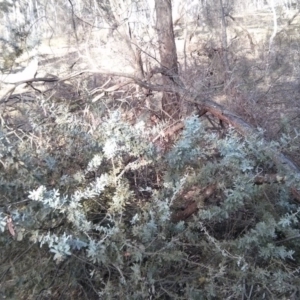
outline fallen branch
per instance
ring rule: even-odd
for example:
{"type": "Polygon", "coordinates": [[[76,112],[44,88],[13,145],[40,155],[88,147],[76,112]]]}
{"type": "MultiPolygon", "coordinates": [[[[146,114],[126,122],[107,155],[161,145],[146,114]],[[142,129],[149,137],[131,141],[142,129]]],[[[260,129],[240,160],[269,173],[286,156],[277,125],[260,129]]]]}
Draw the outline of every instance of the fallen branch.
{"type": "Polygon", "coordinates": [[[1,90],[3,91],[3,95],[0,94],[0,104],[7,101],[8,99],[14,92],[18,86],[23,85],[30,84],[34,82],[55,82],[59,81],[59,78],[55,77],[56,78],[49,78],[44,77],[46,78],[32,78],[25,80],[19,81],[12,83],[2,83],[9,88],[1,90]]]}
{"type": "Polygon", "coordinates": [[[284,183],[286,181],[286,177],[285,176],[281,176],[275,173],[276,174],[268,174],[262,175],[255,177],[254,182],[257,185],[265,184],[278,183],[284,183]]]}
{"type": "MultiPolygon", "coordinates": [[[[203,99],[197,94],[192,93],[185,88],[180,85],[173,84],[172,86],[168,86],[156,84],[152,84],[148,82],[142,80],[131,74],[125,73],[104,71],[94,70],[84,70],[70,76],[69,78],[80,75],[86,73],[92,73],[113,76],[123,77],[131,79],[137,84],[142,87],[148,89],[155,91],[159,91],[177,93],[181,96],[184,101],[195,104],[199,109],[202,115],[208,112],[220,120],[232,126],[240,133],[245,137],[248,137],[256,133],[256,131],[254,127],[246,122],[239,116],[229,111],[223,106],[211,100],[203,99]]],[[[270,150],[267,141],[265,146],[266,152],[272,159],[277,166],[282,168],[287,172],[297,173],[300,174],[300,170],[298,166],[291,160],[287,157],[281,153],[278,153],[273,150],[270,150]]]]}
{"type": "Polygon", "coordinates": [[[171,217],[172,222],[176,222],[187,219],[189,217],[193,214],[198,211],[199,207],[199,206],[203,206],[205,201],[216,191],[216,185],[211,185],[202,190],[201,193],[195,197],[197,201],[192,200],[191,198],[195,198],[193,196],[193,192],[191,193],[190,197],[185,197],[187,205],[186,206],[184,210],[177,212],[173,213],[171,217]]]}
{"type": "MultiPolygon", "coordinates": [[[[73,73],[67,77],[61,79],[53,78],[36,78],[23,82],[19,82],[15,84],[39,81],[53,81],[62,82],[86,73],[107,75],[128,78],[138,85],[149,90],[177,93],[187,102],[195,104],[198,107],[201,114],[202,115],[208,112],[221,121],[232,126],[245,137],[249,137],[257,132],[254,127],[246,122],[239,116],[229,111],[223,106],[211,100],[200,98],[202,97],[189,91],[181,85],[180,86],[175,84],[167,86],[165,85],[153,84],[139,78],[132,74],[128,73],[115,72],[95,70],[96,69],[88,69],[73,73]]],[[[294,162],[284,155],[269,149],[267,141],[265,148],[267,153],[278,167],[283,169],[287,172],[290,172],[300,174],[300,169],[294,162]]]]}

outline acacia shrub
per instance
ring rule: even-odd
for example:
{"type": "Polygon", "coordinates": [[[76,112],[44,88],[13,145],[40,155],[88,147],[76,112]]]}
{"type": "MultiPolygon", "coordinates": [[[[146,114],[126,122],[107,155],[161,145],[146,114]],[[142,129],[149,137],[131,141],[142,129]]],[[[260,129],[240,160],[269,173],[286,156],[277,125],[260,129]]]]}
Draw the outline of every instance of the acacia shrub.
{"type": "Polygon", "coordinates": [[[288,174],[272,163],[268,154],[288,146],[289,142],[266,144],[261,134],[244,140],[231,128],[223,138],[208,130],[206,124],[195,115],[185,119],[185,128],[168,151],[151,142],[162,132],[160,127],[149,128],[142,122],[131,125],[122,120],[121,112],[111,111],[96,127],[90,123],[93,112],[86,110],[84,114],[70,112],[67,105],[43,102],[39,104],[48,118],[40,122],[43,117],[32,112],[29,117],[33,134],[37,137],[34,141],[25,137],[17,139],[3,129],[1,137],[3,143],[1,147],[1,204],[2,208],[0,228],[4,232],[1,236],[1,285],[4,295],[21,299],[50,299],[79,297],[89,299],[217,299],[235,298],[269,299],[299,296],[298,272],[299,256],[297,251],[299,244],[298,204],[290,191],[299,187],[299,175],[288,174]],[[197,202],[198,211],[187,219],[174,221],[172,217],[178,204],[187,205],[186,200],[197,202]],[[258,184],[257,178],[274,171],[284,180],[258,184]],[[207,199],[200,195],[210,185],[214,190],[207,199]],[[10,217],[15,227],[13,240],[7,226],[10,217]],[[37,257],[41,268],[36,269],[37,257]]]}

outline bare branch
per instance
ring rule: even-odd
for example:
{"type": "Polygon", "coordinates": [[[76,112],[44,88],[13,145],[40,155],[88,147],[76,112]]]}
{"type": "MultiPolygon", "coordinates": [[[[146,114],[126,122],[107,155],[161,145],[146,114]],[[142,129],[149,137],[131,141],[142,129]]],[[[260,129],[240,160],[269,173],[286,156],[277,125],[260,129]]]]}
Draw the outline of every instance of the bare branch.
{"type": "MultiPolygon", "coordinates": [[[[134,75],[129,73],[115,72],[88,69],[74,73],[67,77],[61,79],[53,78],[33,78],[29,80],[15,83],[17,85],[35,81],[62,82],[81,75],[87,73],[121,77],[130,79],[135,83],[144,88],[156,91],[160,91],[180,94],[183,102],[184,101],[195,104],[199,109],[202,115],[206,112],[210,113],[215,117],[224,122],[232,126],[245,137],[255,134],[256,131],[254,127],[243,120],[242,118],[228,110],[223,106],[211,100],[203,99],[199,95],[192,93],[183,87],[176,84],[170,85],[165,85],[153,84],[141,79],[134,75]]],[[[266,146],[266,152],[276,164],[280,166],[288,172],[296,173],[300,174],[300,169],[294,162],[284,155],[273,150],[269,150],[266,146]]]]}

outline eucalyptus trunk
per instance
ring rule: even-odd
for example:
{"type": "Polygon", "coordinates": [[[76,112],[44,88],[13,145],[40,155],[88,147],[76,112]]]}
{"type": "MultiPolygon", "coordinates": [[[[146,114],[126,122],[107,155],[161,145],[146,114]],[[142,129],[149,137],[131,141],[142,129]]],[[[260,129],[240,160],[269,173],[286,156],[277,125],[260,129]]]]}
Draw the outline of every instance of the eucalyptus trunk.
{"type": "MultiPolygon", "coordinates": [[[[172,5],[171,0],[155,0],[156,22],[156,28],[158,37],[161,68],[162,79],[163,85],[168,86],[176,85],[180,82],[178,74],[178,66],[176,46],[175,41],[173,28],[172,11],[172,5]]],[[[180,99],[179,94],[175,93],[170,93],[164,92],[162,102],[162,107],[167,116],[177,118],[180,116],[180,99]]]]}

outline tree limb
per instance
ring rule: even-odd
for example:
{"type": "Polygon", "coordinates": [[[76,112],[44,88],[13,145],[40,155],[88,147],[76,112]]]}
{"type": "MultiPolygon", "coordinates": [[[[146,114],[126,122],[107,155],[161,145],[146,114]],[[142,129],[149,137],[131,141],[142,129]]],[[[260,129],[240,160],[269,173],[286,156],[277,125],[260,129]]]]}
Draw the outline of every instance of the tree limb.
{"type": "MultiPolygon", "coordinates": [[[[86,73],[97,74],[112,76],[122,77],[130,79],[135,83],[141,87],[155,91],[171,92],[172,93],[179,93],[184,101],[197,105],[203,115],[207,111],[220,120],[232,126],[241,134],[245,137],[249,137],[257,132],[254,127],[246,122],[240,117],[229,111],[223,106],[211,100],[200,98],[202,97],[189,91],[185,87],[174,84],[172,85],[165,85],[153,84],[141,79],[134,75],[129,73],[103,71],[92,69],[87,69],[74,73],[67,77],[61,79],[55,78],[33,78],[29,80],[15,83],[17,85],[29,82],[41,81],[56,82],[62,82],[86,73]]],[[[284,155],[268,148],[267,141],[265,146],[266,152],[272,159],[277,166],[283,168],[286,172],[290,172],[300,174],[300,169],[294,162],[284,155]]]]}
{"type": "MultiPolygon", "coordinates": [[[[211,100],[206,99],[202,99],[199,95],[192,93],[183,87],[176,85],[171,85],[167,86],[155,84],[155,85],[142,80],[131,74],[126,73],[112,72],[107,72],[92,70],[85,70],[76,75],[79,75],[88,72],[128,78],[132,79],[134,82],[142,87],[156,91],[172,92],[180,94],[185,101],[192,103],[196,105],[200,108],[201,112],[208,112],[220,120],[232,126],[240,133],[245,137],[248,137],[256,133],[256,131],[254,127],[246,122],[239,116],[229,111],[223,106],[211,100]]],[[[283,154],[268,148],[267,142],[265,148],[267,154],[271,157],[275,164],[283,169],[287,172],[297,173],[300,174],[300,170],[298,166],[290,159],[283,154]]]]}

